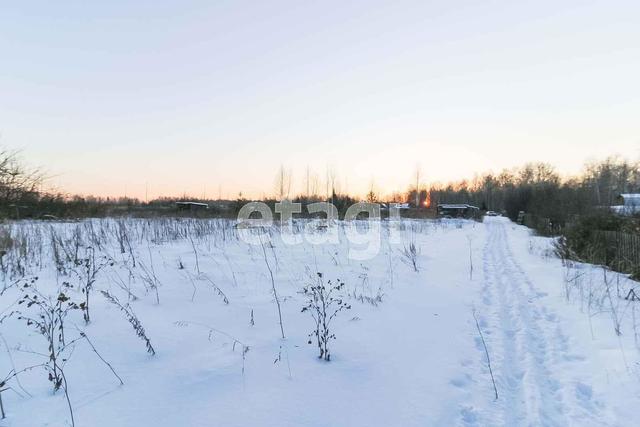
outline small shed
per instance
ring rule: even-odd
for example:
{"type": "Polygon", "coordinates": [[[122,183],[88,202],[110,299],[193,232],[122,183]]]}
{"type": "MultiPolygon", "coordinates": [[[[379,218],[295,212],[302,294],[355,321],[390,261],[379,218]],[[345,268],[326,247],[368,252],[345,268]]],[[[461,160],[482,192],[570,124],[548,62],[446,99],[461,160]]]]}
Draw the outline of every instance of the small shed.
{"type": "Polygon", "coordinates": [[[480,211],[478,207],[467,204],[437,204],[437,211],[438,217],[443,218],[475,218],[479,216],[480,211]]]}
{"type": "Polygon", "coordinates": [[[179,202],[176,202],[176,208],[181,211],[198,211],[205,210],[209,208],[208,204],[204,203],[187,201],[183,201],[179,202]]]}

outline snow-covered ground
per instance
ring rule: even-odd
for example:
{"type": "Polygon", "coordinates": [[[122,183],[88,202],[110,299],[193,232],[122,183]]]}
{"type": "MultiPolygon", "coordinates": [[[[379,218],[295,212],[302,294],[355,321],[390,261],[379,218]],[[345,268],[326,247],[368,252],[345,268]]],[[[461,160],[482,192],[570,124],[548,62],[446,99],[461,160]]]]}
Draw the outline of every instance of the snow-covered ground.
{"type": "MultiPolygon", "coordinates": [[[[57,295],[63,281],[75,285],[67,295],[80,303],[84,298],[78,287],[77,266],[63,264],[65,271],[56,272],[51,235],[71,243],[76,235],[81,256],[89,246],[112,261],[99,272],[91,296],[91,321],[86,327],[79,309],[70,313],[65,323],[67,343],[84,330],[96,349],[124,381],[123,386],[83,339],[70,346],[64,370],[76,426],[495,426],[591,426],[638,425],[634,416],[640,402],[639,348],[636,337],[637,302],[624,299],[633,283],[623,276],[582,264],[563,265],[553,254],[551,240],[538,237],[503,218],[486,218],[484,224],[467,221],[407,221],[402,224],[399,242],[389,238],[389,225],[383,222],[380,250],[370,259],[356,260],[348,254],[355,244],[347,238],[345,224],[338,223],[339,242],[284,244],[276,227],[271,242],[255,246],[241,241],[231,222],[220,220],[97,220],[80,223],[17,223],[10,230],[23,252],[3,256],[5,290],[0,298],[0,318],[18,309],[24,313],[35,308],[16,304],[24,282],[17,277],[37,277],[36,286],[43,295],[57,295]],[[339,313],[332,323],[331,362],[318,360],[316,344],[307,344],[315,323],[307,312],[301,312],[307,298],[302,287],[316,282],[319,271],[325,279],[345,281],[341,293],[352,308],[339,313]],[[136,314],[157,354],[151,356],[121,311],[100,294],[105,289],[136,314]],[[412,241],[417,249],[417,273],[406,253],[412,241]],[[283,340],[270,272],[282,310],[283,340]],[[498,395],[496,399],[486,356],[488,352],[498,395]]],[[[72,422],[63,389],[53,394],[45,370],[37,367],[9,380],[1,396],[7,416],[0,426],[66,426],[72,422]]],[[[47,345],[42,336],[15,314],[1,322],[0,377],[46,361],[47,345]]]]}

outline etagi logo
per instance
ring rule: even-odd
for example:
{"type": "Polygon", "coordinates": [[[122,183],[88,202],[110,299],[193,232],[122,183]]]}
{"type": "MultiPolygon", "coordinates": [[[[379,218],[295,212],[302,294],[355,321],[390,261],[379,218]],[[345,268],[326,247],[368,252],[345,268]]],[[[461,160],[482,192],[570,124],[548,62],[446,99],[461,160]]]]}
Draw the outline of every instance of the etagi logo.
{"type": "MultiPolygon", "coordinates": [[[[286,200],[275,203],[275,213],[279,215],[279,229],[282,242],[288,245],[296,245],[305,242],[314,245],[332,244],[339,245],[342,237],[348,241],[348,257],[353,260],[367,260],[373,258],[380,252],[382,236],[381,217],[381,208],[379,203],[355,203],[348,208],[342,221],[338,221],[338,209],[330,202],[320,202],[308,204],[307,211],[310,215],[323,214],[323,219],[316,218],[307,220],[302,227],[294,227],[293,214],[302,214],[302,204],[286,200]]],[[[237,217],[239,238],[246,243],[253,245],[262,245],[271,241],[274,222],[272,210],[265,202],[249,202],[240,209],[237,217]]],[[[401,222],[399,208],[389,208],[388,236],[391,243],[401,243],[400,228],[401,222]]]]}

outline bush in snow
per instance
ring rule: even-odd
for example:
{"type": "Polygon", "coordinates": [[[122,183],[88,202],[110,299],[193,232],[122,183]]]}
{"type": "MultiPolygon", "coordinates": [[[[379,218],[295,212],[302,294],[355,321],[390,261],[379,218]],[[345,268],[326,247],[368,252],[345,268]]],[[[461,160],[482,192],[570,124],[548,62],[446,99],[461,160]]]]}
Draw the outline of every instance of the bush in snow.
{"type": "Polygon", "coordinates": [[[73,271],[77,276],[81,284],[81,290],[84,295],[85,301],[79,304],[79,306],[83,312],[83,317],[86,324],[90,323],[90,313],[89,309],[90,299],[90,295],[99,272],[108,265],[113,266],[114,262],[105,256],[96,256],[95,250],[91,247],[87,247],[84,256],[76,259],[73,271]]]}
{"type": "Polygon", "coordinates": [[[402,261],[406,264],[412,267],[415,272],[418,272],[417,260],[419,253],[417,248],[414,242],[410,242],[408,246],[406,244],[403,248],[402,253],[401,251],[402,257],[402,261]]]}
{"type": "Polygon", "coordinates": [[[13,312],[12,315],[17,315],[18,319],[24,321],[28,327],[34,328],[36,332],[46,339],[48,350],[46,356],[47,360],[41,365],[48,373],[48,379],[52,384],[54,393],[65,385],[63,368],[68,358],[66,352],[75,341],[67,342],[65,334],[65,321],[68,314],[75,310],[79,310],[80,306],[69,298],[64,292],[73,286],[65,282],[55,297],[43,295],[34,287],[38,278],[34,277],[20,286],[22,295],[17,304],[23,306],[23,309],[13,312]]]}
{"type": "Polygon", "coordinates": [[[325,283],[322,274],[318,272],[316,283],[305,286],[303,290],[308,299],[305,305],[302,309],[302,312],[308,312],[312,317],[315,324],[315,328],[309,335],[309,344],[312,344],[314,336],[319,350],[319,358],[330,361],[329,341],[336,338],[335,334],[330,330],[331,323],[340,311],[351,308],[338,294],[346,284],[338,279],[335,283],[330,280],[325,283]]]}
{"type": "Polygon", "coordinates": [[[77,334],[67,338],[66,324],[67,316],[77,310],[82,310],[81,305],[73,301],[66,293],[74,287],[65,281],[55,295],[45,295],[37,289],[36,284],[38,276],[24,281],[19,287],[22,294],[16,303],[21,307],[1,319],[0,323],[10,317],[15,317],[31,328],[46,340],[47,352],[33,352],[33,354],[45,357],[43,362],[29,367],[17,372],[12,372],[0,385],[1,389],[8,379],[16,377],[21,372],[37,368],[43,368],[47,374],[48,381],[52,384],[53,392],[63,389],[68,404],[71,417],[71,424],[74,425],[73,412],[69,397],[67,380],[65,374],[65,367],[78,341],[84,340],[90,345],[93,351],[109,368],[123,385],[123,382],[110,365],[98,352],[85,333],[76,328],[77,334]]]}

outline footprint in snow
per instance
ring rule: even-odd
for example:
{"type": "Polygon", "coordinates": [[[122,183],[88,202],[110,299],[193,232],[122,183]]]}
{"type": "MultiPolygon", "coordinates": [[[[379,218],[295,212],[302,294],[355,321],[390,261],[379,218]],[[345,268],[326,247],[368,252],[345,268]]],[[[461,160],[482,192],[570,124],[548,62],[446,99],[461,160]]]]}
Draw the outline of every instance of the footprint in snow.
{"type": "Polygon", "coordinates": [[[471,383],[471,379],[470,375],[466,374],[463,374],[465,375],[452,379],[450,382],[450,384],[456,387],[460,388],[464,388],[470,384],[471,383]]]}
{"type": "Polygon", "coordinates": [[[460,412],[462,417],[462,421],[463,425],[468,426],[474,426],[478,425],[479,419],[478,421],[478,416],[474,408],[472,407],[463,407],[460,412]]]}
{"type": "Polygon", "coordinates": [[[579,382],[578,381],[575,388],[576,396],[580,401],[584,403],[588,402],[592,399],[593,393],[592,387],[586,384],[579,382]]]}

